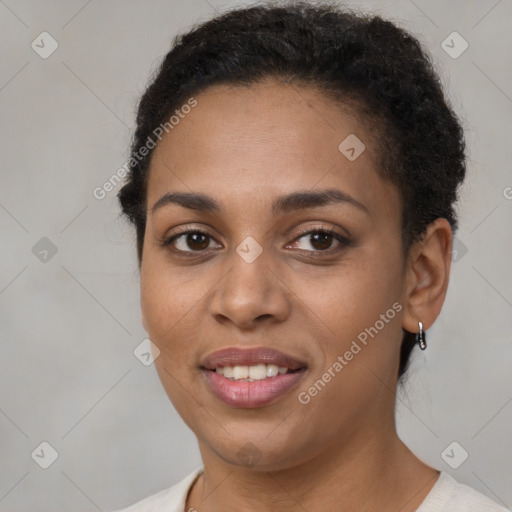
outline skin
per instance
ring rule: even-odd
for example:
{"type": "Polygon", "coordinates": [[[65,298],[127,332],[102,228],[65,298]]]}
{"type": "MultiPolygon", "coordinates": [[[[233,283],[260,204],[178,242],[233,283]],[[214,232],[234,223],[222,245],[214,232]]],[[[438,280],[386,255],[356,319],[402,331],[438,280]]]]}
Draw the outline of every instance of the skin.
{"type": "Polygon", "coordinates": [[[141,267],[141,307],[144,327],[161,352],[155,363],[165,391],[181,416],[197,437],[205,470],[188,494],[186,510],[193,507],[199,512],[228,511],[354,511],[415,511],[437,480],[439,472],[420,461],[397,436],[394,416],[395,396],[402,329],[417,333],[419,319],[428,330],[440,312],[448,285],[452,237],[449,222],[440,218],[429,226],[424,238],[403,255],[401,233],[401,205],[399,191],[377,173],[378,149],[370,136],[371,127],[347,107],[339,106],[316,89],[266,80],[250,87],[212,86],[196,96],[198,105],[159,142],[151,161],[147,195],[148,213],[141,267]],[[296,389],[265,406],[249,409],[230,407],[211,395],[199,366],[202,357],[229,346],[245,347],[270,346],[307,362],[308,369],[296,389]],[[300,404],[297,393],[308,389],[347,350],[360,332],[371,326],[397,302],[403,307],[307,405],[300,404]],[[273,215],[270,207],[275,198],[298,190],[339,189],[363,204],[366,210],[344,202],[273,215]],[[202,192],[221,204],[219,212],[202,212],[171,203],[152,212],[153,205],[167,192],[202,192]],[[355,161],[349,161],[337,147],[350,134],[356,134],[367,148],[355,161]],[[263,252],[253,263],[247,263],[235,249],[249,235],[259,243],[263,252]],[[347,247],[331,237],[323,245],[301,232],[330,227],[351,241],[347,247]],[[160,243],[174,234],[179,226],[200,230],[210,236],[195,243],[184,235],[167,248],[160,243]],[[252,465],[239,458],[239,451],[247,451],[250,442],[256,455],[252,465]],[[193,257],[179,256],[178,248],[193,257]]]}

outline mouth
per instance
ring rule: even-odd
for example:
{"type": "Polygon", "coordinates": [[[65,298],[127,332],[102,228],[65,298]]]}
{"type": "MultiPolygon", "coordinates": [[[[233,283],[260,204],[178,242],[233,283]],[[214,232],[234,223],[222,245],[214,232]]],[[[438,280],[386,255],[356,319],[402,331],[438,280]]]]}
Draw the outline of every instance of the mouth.
{"type": "Polygon", "coordinates": [[[303,369],[291,369],[287,367],[279,366],[272,364],[259,364],[249,366],[248,365],[226,366],[222,367],[220,366],[210,370],[211,371],[215,371],[219,374],[230,380],[240,382],[252,382],[269,378],[273,378],[278,376],[297,372],[303,369]]]}
{"type": "Polygon", "coordinates": [[[204,359],[200,366],[209,389],[216,397],[226,404],[233,407],[246,408],[258,407],[271,403],[291,391],[306,372],[307,364],[291,356],[270,348],[261,348],[241,349],[233,347],[213,353],[204,359]]]}

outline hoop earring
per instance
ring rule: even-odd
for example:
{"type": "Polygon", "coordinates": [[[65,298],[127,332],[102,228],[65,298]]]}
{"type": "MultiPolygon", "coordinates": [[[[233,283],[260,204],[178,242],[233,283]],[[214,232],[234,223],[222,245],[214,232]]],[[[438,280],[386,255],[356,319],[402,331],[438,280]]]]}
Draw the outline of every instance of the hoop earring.
{"type": "Polygon", "coordinates": [[[418,322],[419,326],[419,331],[416,335],[416,342],[419,346],[421,350],[425,350],[427,345],[426,344],[426,336],[424,331],[423,330],[423,325],[421,321],[418,322]]]}

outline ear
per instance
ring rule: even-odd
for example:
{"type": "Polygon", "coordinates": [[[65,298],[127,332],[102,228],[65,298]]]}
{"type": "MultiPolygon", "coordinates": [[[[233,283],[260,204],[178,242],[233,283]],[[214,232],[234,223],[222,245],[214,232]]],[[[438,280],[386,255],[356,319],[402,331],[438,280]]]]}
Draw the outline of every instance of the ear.
{"type": "Polygon", "coordinates": [[[452,246],[452,231],[449,222],[443,218],[439,218],[429,225],[425,234],[421,240],[413,244],[409,252],[406,269],[406,282],[405,313],[403,319],[403,329],[409,332],[419,332],[418,321],[422,322],[424,330],[429,329],[438,316],[445,300],[448,284],[451,264],[452,246]]]}

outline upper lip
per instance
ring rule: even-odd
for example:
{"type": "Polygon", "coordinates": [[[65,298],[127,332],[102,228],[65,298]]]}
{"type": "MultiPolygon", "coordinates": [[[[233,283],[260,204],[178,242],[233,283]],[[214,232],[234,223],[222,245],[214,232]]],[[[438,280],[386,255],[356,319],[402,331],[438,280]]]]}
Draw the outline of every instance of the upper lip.
{"type": "Polygon", "coordinates": [[[202,359],[201,366],[206,369],[212,370],[218,367],[233,366],[248,366],[260,364],[272,364],[292,370],[297,370],[306,366],[305,363],[289,355],[271,348],[265,347],[245,348],[229,347],[218,351],[216,351],[202,359]]]}

